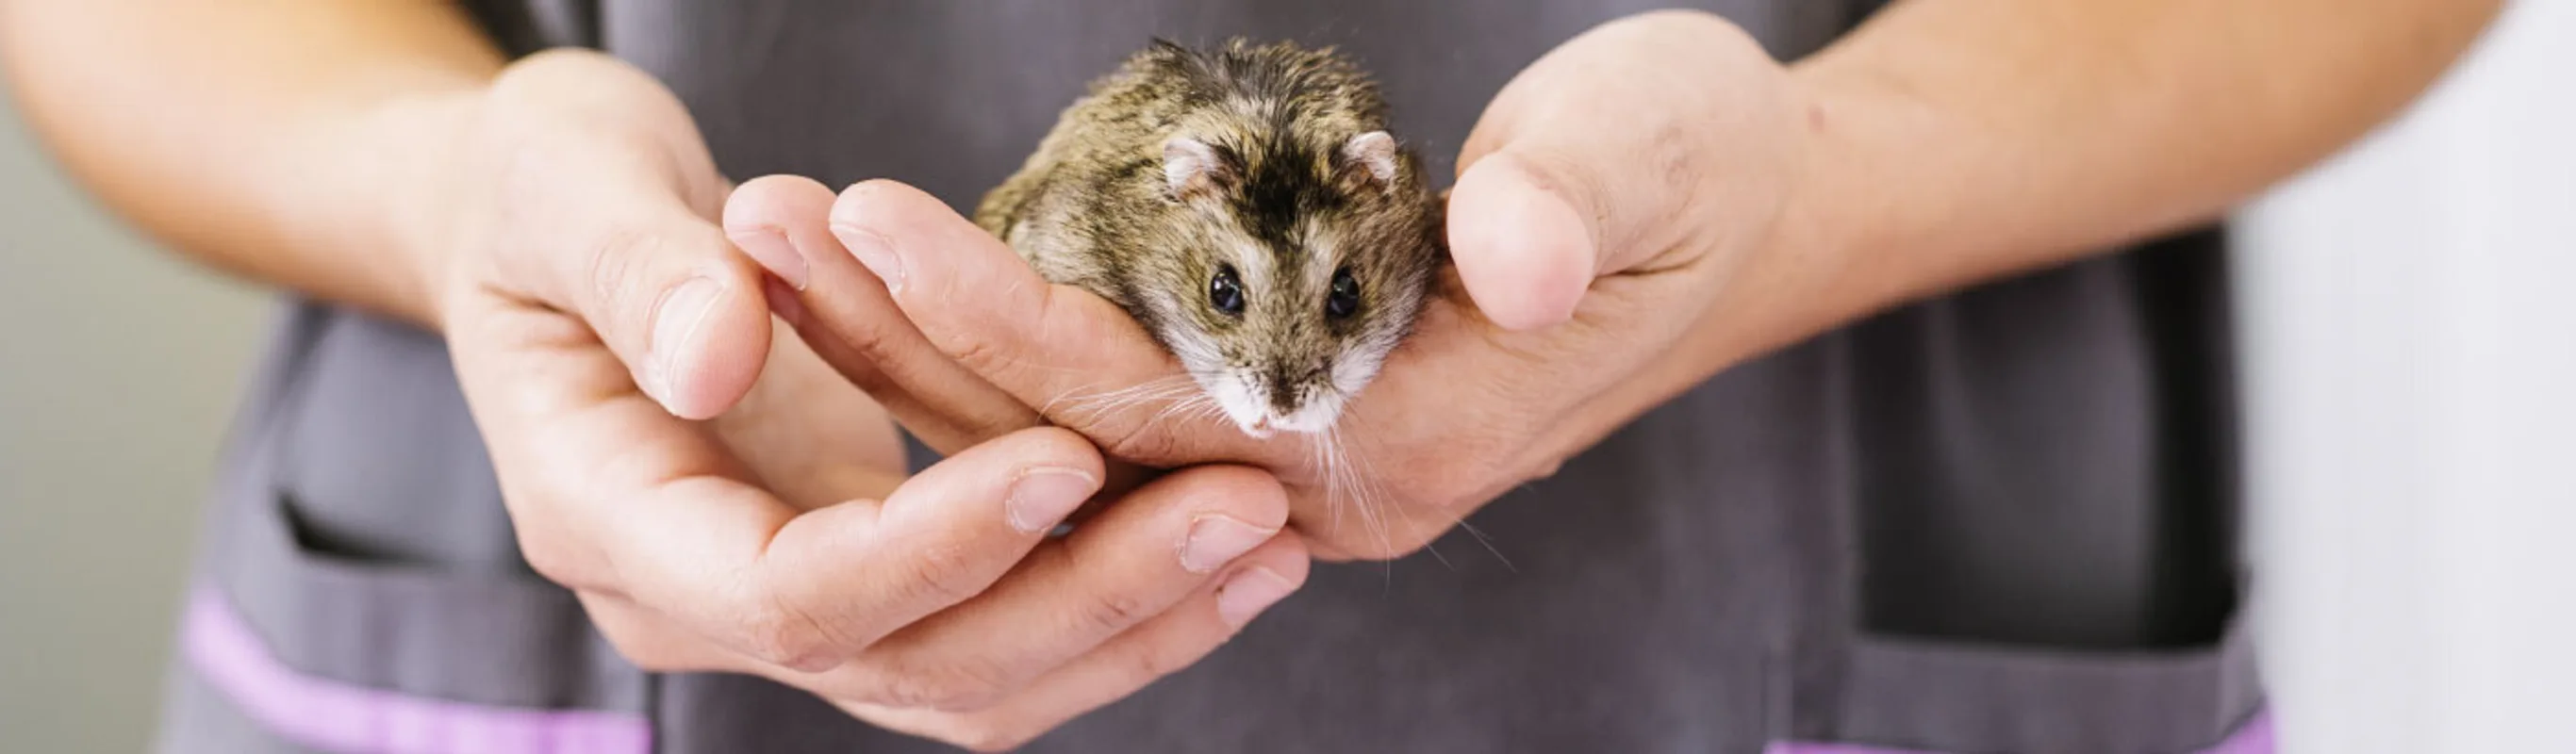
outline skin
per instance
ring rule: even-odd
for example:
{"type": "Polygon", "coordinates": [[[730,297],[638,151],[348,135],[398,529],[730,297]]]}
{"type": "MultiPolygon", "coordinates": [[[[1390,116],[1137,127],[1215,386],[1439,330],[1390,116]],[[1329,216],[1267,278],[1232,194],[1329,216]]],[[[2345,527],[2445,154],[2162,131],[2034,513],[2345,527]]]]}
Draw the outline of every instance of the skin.
{"type": "Polygon", "coordinates": [[[748,672],[808,690],[871,723],[981,750],[1005,749],[1194,662],[1304,580],[1310,560],[1275,479],[1249,467],[1214,464],[1114,492],[1078,534],[1052,541],[1042,534],[1105,484],[1096,448],[1062,428],[1000,432],[908,480],[885,412],[770,321],[765,279],[718,224],[729,184],[717,174],[686,111],[649,76],[601,55],[557,52],[505,63],[452,8],[439,3],[270,0],[237,3],[34,2],[0,5],[0,47],[24,110],[66,166],[109,204],[174,246],[227,269],[431,327],[444,335],[529,563],[577,593],[590,616],[625,657],[650,670],[748,672]]]}
{"type": "Polygon", "coordinates": [[[1255,613],[1226,595],[1279,596],[1303,581],[1310,540],[1350,557],[1407,552],[1501,490],[1546,471],[1617,424],[1727,365],[1911,298],[2081,255],[2213,214],[2346,143],[2419,93],[2495,13],[2493,0],[1913,0],[1822,54],[1783,67],[1724,21],[1686,12],[1641,15],[1566,42],[1499,93],[1465,149],[1448,212],[1456,287],[1351,412],[1396,522],[1381,536],[1328,526],[1331,499],[1295,446],[1254,442],[1226,423],[1140,427],[1153,408],[1040,430],[1038,406],[1069,388],[1040,366],[1085,365],[1088,382],[1137,384],[1174,375],[1166,356],[1120,309],[1077,289],[1039,285],[1002,244],[918,191],[878,181],[841,192],[785,176],[727,189],[668,93],[615,62],[576,54],[505,64],[443,3],[277,0],[212,3],[16,0],[0,6],[0,48],[31,124],[108,204],[186,253],[251,277],[417,322],[446,336],[532,563],[578,590],[622,652],[649,668],[743,670],[804,687],[875,723],[985,750],[1014,745],[1198,658],[1255,613]],[[1087,539],[1039,544],[1008,490],[1040,468],[1072,474],[1058,501],[1097,483],[1114,489],[1087,539]],[[1246,523],[1253,552],[1200,570],[1168,557],[1215,515],[1246,523]],[[941,470],[898,481],[882,410],[952,454],[941,470]],[[657,338],[678,287],[711,280],[705,313],[657,338]],[[804,290],[762,281],[744,253],[764,259],[804,290]],[[1133,464],[1182,469],[1126,491],[1133,464]],[[802,337],[771,330],[772,308],[802,337]]]}
{"type": "Polygon", "coordinates": [[[825,358],[880,397],[906,426],[942,448],[1044,421],[1091,437],[1120,465],[1172,469],[1218,461],[1270,469],[1290,491],[1294,524],[1326,557],[1391,558],[1417,550],[1502,492],[1546,474],[1623,423],[1730,366],[1870,314],[1994,277],[2056,264],[2217,217],[2231,206],[2340,148],[2414,98],[2476,38],[2498,3],[2448,0],[2118,0],[2062,4],[2034,0],[1920,0],[1896,5],[1822,53],[1783,65],[1723,18],[1664,11],[1614,21],[1567,42],[1523,71],[1495,97],[1463,148],[1447,214],[1455,294],[1427,306],[1418,331],[1343,417],[1344,452],[1333,456],[1300,442],[1249,438],[1218,420],[1173,419],[1153,400],[1111,416],[1062,410],[1059,396],[1168,379],[1174,367],[1119,310],[1076,288],[1045,286],[1000,245],[926,195],[891,181],[868,181],[841,192],[826,216],[775,211],[778,201],[820,205],[825,188],[793,178],[754,180],[733,198],[735,215],[807,230],[800,255],[813,272],[796,327],[825,358]],[[1337,525],[1355,504],[1365,526],[1337,525]]]}

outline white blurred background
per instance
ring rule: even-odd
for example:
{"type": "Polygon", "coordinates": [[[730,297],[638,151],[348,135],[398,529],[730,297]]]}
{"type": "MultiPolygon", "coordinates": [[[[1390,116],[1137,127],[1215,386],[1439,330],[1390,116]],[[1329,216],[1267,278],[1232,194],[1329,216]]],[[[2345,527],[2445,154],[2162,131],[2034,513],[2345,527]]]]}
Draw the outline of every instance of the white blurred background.
{"type": "MultiPolygon", "coordinates": [[[[2523,0],[2439,89],[2399,122],[2248,210],[2240,259],[2253,456],[2252,486],[2270,679],[2288,753],[2576,752],[2576,588],[2576,321],[2576,0],[2523,0]]],[[[0,112],[0,750],[32,752],[140,751],[148,741],[199,498],[268,307],[262,294],[187,266],[124,227],[68,184],[9,111],[0,112]]]]}
{"type": "Polygon", "coordinates": [[[270,304],[262,293],[191,268],[128,228],[75,187],[34,143],[8,98],[0,98],[0,752],[38,754],[144,751],[149,741],[200,499],[270,304]]]}
{"type": "Polygon", "coordinates": [[[2246,253],[2238,255],[2253,451],[2250,478],[2267,627],[2267,672],[2289,753],[2576,752],[2576,529],[2576,1],[2526,0],[2515,5],[2444,84],[2380,135],[2274,193],[2245,214],[2246,253]]]}

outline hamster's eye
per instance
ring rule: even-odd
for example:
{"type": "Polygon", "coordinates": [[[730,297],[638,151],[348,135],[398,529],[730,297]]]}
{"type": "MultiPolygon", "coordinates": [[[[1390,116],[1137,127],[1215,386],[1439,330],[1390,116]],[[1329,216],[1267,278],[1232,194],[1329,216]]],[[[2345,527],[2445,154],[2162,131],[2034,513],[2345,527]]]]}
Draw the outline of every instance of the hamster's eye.
{"type": "Polygon", "coordinates": [[[1225,314],[1239,316],[1243,310],[1244,303],[1239,280],[1235,271],[1229,264],[1221,267],[1210,282],[1209,295],[1210,304],[1225,314]]]}
{"type": "Polygon", "coordinates": [[[1330,291],[1326,303],[1326,312],[1329,317],[1337,319],[1349,317],[1356,312],[1360,305],[1360,292],[1359,285],[1347,267],[1336,271],[1331,283],[1330,291]]]}

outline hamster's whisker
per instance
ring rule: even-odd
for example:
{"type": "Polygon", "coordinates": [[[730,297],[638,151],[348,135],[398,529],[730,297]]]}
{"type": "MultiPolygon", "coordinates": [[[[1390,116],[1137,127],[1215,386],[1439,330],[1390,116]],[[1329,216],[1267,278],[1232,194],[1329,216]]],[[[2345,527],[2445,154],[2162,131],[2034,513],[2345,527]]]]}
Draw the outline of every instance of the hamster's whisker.
{"type": "Polygon", "coordinates": [[[1212,404],[1214,400],[1202,392],[1184,397],[1169,403],[1146,422],[1148,425],[1157,424],[1168,418],[1188,418],[1203,404],[1212,404]]]}
{"type": "Polygon", "coordinates": [[[1337,535],[1339,522],[1339,509],[1333,497],[1331,488],[1329,470],[1321,450],[1321,435],[1310,435],[1305,439],[1308,446],[1308,458],[1314,467],[1323,473],[1325,485],[1324,497],[1329,513],[1328,533],[1337,535]]]}
{"type": "MultiPolygon", "coordinates": [[[[1376,468],[1372,456],[1363,448],[1356,448],[1355,460],[1358,470],[1358,476],[1366,486],[1363,494],[1379,511],[1379,518],[1383,521],[1389,520],[1389,511],[1404,516],[1409,528],[1411,520],[1410,508],[1401,500],[1397,500],[1376,468]]],[[[1454,571],[1455,567],[1443,555],[1426,543],[1426,547],[1437,560],[1454,571]]],[[[1352,452],[1353,447],[1366,440],[1364,434],[1345,444],[1347,453],[1352,452]]],[[[1390,520],[1386,528],[1393,529],[1390,520]]],[[[1338,439],[1339,433],[1337,428],[1335,432],[1338,439]]]]}
{"type": "Polygon", "coordinates": [[[1226,416],[1222,406],[1211,397],[1203,394],[1192,403],[1192,407],[1185,417],[1209,420],[1225,420],[1226,416]]]}
{"type": "Polygon", "coordinates": [[[1377,500],[1372,499],[1371,480],[1364,474],[1354,473],[1356,469],[1341,438],[1338,427],[1332,427],[1323,432],[1327,439],[1326,444],[1335,460],[1335,466],[1340,467],[1343,474],[1349,477],[1354,497],[1354,507],[1360,515],[1363,523],[1380,539],[1382,550],[1392,552],[1392,533],[1389,522],[1384,517],[1377,500]]]}
{"type": "Polygon", "coordinates": [[[1080,413],[1079,420],[1085,423],[1095,423],[1108,416],[1123,412],[1132,407],[1162,396],[1158,393],[1150,393],[1122,396],[1115,398],[1086,403],[1066,412],[1069,414],[1080,413]]]}
{"type": "Polygon", "coordinates": [[[1310,456],[1324,475],[1325,499],[1329,511],[1328,536],[1339,536],[1342,516],[1338,474],[1333,462],[1333,458],[1326,450],[1327,435],[1321,433],[1309,434],[1310,456]]]}
{"type": "MultiPolygon", "coordinates": [[[[1451,524],[1466,531],[1485,549],[1497,559],[1509,572],[1517,573],[1517,568],[1498,548],[1488,535],[1480,529],[1464,520],[1464,515],[1453,514],[1449,516],[1451,524]]],[[[1376,473],[1372,454],[1363,451],[1359,455],[1359,460],[1367,476],[1374,480],[1384,480],[1376,473]]],[[[1356,425],[1366,424],[1366,418],[1354,413],[1343,414],[1356,425]]],[[[1404,508],[1403,501],[1399,501],[1395,504],[1400,508],[1404,508]]]]}
{"type": "Polygon", "coordinates": [[[1052,415],[1052,406],[1061,402],[1068,402],[1066,414],[1081,413],[1081,422],[1096,422],[1109,415],[1141,404],[1178,398],[1196,389],[1197,385],[1184,375],[1160,378],[1126,388],[1077,397],[1061,397],[1049,402],[1049,410],[1041,410],[1041,415],[1052,415]]]}
{"type": "MultiPolygon", "coordinates": [[[[1382,514],[1375,511],[1379,504],[1369,485],[1373,481],[1355,469],[1348,452],[1349,443],[1343,442],[1338,422],[1326,428],[1334,454],[1341,459],[1345,477],[1355,492],[1354,508],[1360,512],[1362,521],[1378,534],[1383,552],[1393,553],[1391,536],[1382,514]]],[[[1391,594],[1394,557],[1389,557],[1384,563],[1382,589],[1391,594]]]]}
{"type": "Polygon", "coordinates": [[[1488,535],[1477,527],[1465,521],[1463,517],[1453,517],[1455,526],[1467,532],[1502,564],[1510,572],[1517,574],[1517,567],[1506,557],[1499,550],[1488,535]]]}
{"type": "Polygon", "coordinates": [[[1040,414],[1048,414],[1059,404],[1069,401],[1078,404],[1082,404],[1113,399],[1130,394],[1161,389],[1165,385],[1184,378],[1166,377],[1119,389],[1094,392],[1084,392],[1080,389],[1068,390],[1052,399],[1040,408],[1040,414]]]}

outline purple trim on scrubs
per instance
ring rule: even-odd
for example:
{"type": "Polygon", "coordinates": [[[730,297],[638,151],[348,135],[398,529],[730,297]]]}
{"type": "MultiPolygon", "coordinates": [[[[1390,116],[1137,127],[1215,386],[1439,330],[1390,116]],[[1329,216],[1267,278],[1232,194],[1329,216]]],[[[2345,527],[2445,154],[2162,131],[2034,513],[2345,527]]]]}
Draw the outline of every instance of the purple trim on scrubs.
{"type": "MultiPolygon", "coordinates": [[[[2267,711],[2255,715],[2225,740],[2195,754],[2273,754],[2276,749],[2273,723],[2267,711]]],[[[1776,742],[1765,749],[1765,754],[1941,754],[1933,751],[1889,748],[1842,744],[1790,742],[1776,742]]]]}
{"type": "Polygon", "coordinates": [[[421,753],[532,754],[564,752],[637,753],[651,751],[651,726],[642,716],[600,711],[560,711],[466,704],[410,696],[305,676],[282,664],[220,594],[202,588],[191,596],[182,625],[182,651],[202,679],[224,693],[240,710],[280,736],[306,746],[343,751],[421,753]]]}
{"type": "MultiPolygon", "coordinates": [[[[192,594],[182,624],[183,653],[204,680],[227,695],[242,711],[280,735],[307,746],[345,751],[490,754],[617,753],[651,751],[651,726],[642,716],[600,711],[559,711],[477,705],[414,697],[302,675],[280,663],[222,596],[207,588],[192,594]]],[[[2259,713],[2221,743],[2197,754],[2273,754],[2276,745],[2269,713],[2259,713]]],[[[1826,743],[1774,742],[1764,754],[1940,754],[1931,751],[1826,743]]]]}

